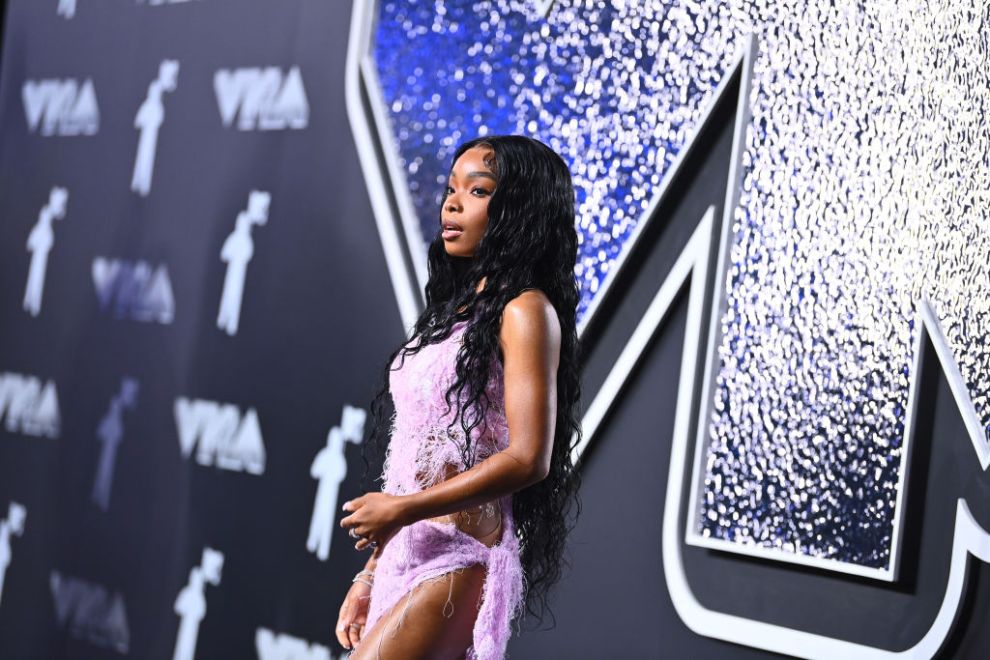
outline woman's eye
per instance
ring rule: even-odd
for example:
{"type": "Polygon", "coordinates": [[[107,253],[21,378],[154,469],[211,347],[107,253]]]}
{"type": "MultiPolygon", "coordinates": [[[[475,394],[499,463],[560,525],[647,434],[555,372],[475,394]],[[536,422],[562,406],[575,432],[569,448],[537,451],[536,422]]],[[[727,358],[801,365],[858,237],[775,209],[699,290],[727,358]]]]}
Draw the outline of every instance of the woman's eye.
{"type": "Polygon", "coordinates": [[[453,188],[449,186],[447,186],[444,190],[444,195],[449,195],[453,193],[453,188]]]}
{"type": "Polygon", "coordinates": [[[490,193],[486,190],[488,189],[480,188],[473,188],[472,193],[478,196],[486,195],[490,193]]]}

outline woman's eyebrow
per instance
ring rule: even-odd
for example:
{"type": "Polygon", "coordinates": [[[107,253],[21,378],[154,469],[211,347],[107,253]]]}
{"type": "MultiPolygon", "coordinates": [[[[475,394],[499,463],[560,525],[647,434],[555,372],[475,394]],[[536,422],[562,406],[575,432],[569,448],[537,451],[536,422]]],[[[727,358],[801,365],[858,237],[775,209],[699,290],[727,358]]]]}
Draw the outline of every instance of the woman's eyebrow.
{"type": "MultiPolygon", "coordinates": [[[[493,173],[482,171],[470,172],[464,176],[468,179],[475,178],[487,178],[497,183],[497,179],[493,173]]],[[[448,181],[457,179],[457,175],[453,172],[448,176],[448,181]]]]}

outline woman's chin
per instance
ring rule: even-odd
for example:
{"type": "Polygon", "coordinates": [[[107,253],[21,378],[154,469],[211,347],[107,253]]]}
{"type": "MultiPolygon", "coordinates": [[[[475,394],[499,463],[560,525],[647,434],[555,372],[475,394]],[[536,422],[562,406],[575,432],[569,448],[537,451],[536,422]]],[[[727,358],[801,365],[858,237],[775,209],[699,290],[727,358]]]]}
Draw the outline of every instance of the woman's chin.
{"type": "Polygon", "coordinates": [[[451,242],[445,242],[444,247],[447,254],[452,257],[469,257],[473,256],[473,252],[469,253],[462,249],[459,249],[459,247],[451,244],[451,242]]]}

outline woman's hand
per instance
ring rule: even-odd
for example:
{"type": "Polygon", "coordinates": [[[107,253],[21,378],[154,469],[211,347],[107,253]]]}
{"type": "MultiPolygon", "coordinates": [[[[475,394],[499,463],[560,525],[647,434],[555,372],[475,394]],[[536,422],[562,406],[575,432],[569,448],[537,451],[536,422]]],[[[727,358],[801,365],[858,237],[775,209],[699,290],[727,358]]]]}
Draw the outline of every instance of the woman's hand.
{"type": "Polygon", "coordinates": [[[386,543],[397,530],[408,523],[404,497],[380,492],[371,492],[344,503],[343,510],[352,514],[340,520],[340,525],[353,531],[348,532],[353,536],[363,537],[356,542],[355,548],[360,550],[366,548],[373,542],[377,544],[374,548],[373,556],[378,559],[386,543]]]}
{"type": "Polygon", "coordinates": [[[336,630],[336,635],[339,642],[344,648],[351,650],[362,638],[369,608],[371,587],[361,582],[355,582],[349,590],[340,609],[336,630]]]}

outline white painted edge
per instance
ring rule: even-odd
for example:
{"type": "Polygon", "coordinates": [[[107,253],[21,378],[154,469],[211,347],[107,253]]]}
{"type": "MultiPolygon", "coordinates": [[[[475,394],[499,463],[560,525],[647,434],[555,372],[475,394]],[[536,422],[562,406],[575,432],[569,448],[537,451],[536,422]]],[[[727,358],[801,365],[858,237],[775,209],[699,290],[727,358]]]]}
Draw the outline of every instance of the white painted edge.
{"type": "Polygon", "coordinates": [[[984,470],[990,467],[990,449],[976,409],[952,352],[950,345],[943,331],[932,303],[927,298],[919,301],[920,316],[937,353],[941,365],[957,405],[961,413],[975,451],[984,470]]]}
{"type": "MultiPolygon", "coordinates": [[[[399,159],[398,149],[387,148],[395,143],[396,139],[391,131],[391,123],[384,99],[381,94],[381,86],[376,70],[376,66],[373,56],[366,52],[360,64],[360,68],[372,113],[380,144],[384,145],[383,150],[387,180],[392,182],[391,188],[398,205],[400,224],[405,235],[405,242],[411,253],[416,280],[419,284],[419,290],[423,290],[428,282],[427,253],[421,228],[412,198],[409,192],[409,185],[399,159]]],[[[436,218],[438,228],[440,208],[438,204],[436,218]]]]}
{"type": "Polygon", "coordinates": [[[621,389],[657,330],[666,317],[677,294],[688,280],[697,263],[707,261],[707,254],[700,254],[700,250],[707,250],[710,243],[709,237],[715,214],[715,208],[710,205],[692,236],[654,297],[636,328],[614,364],[604,382],[582,418],[582,438],[572,451],[572,460],[576,466],[580,464],[584,451],[597,432],[603,420],[617,400],[621,389]]]}
{"type": "Polygon", "coordinates": [[[385,254],[386,263],[402,321],[408,337],[418,317],[424,302],[416,281],[406,266],[405,255],[398,229],[399,224],[388,202],[388,190],[382,169],[375,151],[372,132],[361,98],[361,62],[369,47],[374,21],[374,0],[354,0],[353,4],[345,71],[345,99],[347,112],[370,200],[374,217],[385,254]]]}

